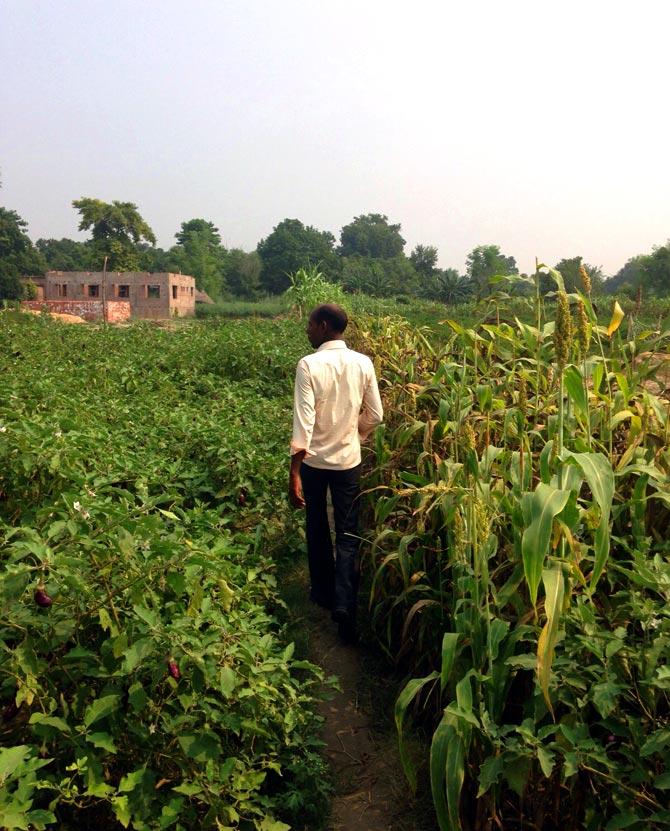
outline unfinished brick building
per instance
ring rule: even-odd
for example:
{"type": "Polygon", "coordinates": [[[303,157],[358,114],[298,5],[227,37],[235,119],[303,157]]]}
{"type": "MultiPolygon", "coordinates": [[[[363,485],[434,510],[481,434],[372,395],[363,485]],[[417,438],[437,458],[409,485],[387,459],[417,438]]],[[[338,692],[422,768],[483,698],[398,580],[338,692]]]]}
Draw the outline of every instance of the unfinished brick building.
{"type": "Polygon", "coordinates": [[[127,272],[74,272],[48,271],[43,278],[31,278],[38,288],[38,299],[49,301],[96,301],[101,302],[123,300],[130,301],[131,317],[154,319],[195,316],[195,280],[191,276],[169,273],[127,272]]]}

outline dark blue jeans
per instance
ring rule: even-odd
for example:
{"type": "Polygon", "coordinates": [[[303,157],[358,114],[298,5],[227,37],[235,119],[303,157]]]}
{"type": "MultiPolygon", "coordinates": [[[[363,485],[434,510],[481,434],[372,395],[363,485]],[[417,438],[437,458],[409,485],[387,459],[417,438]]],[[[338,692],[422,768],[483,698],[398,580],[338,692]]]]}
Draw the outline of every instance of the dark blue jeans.
{"type": "Polygon", "coordinates": [[[356,617],[356,605],[360,570],[358,526],[361,464],[348,470],[330,470],[313,468],[303,463],[301,467],[301,478],[306,508],[306,530],[312,599],[324,606],[331,606],[335,610],[345,610],[352,620],[356,617]],[[335,553],[334,557],[326,500],[328,488],[330,489],[335,525],[335,553]]]}

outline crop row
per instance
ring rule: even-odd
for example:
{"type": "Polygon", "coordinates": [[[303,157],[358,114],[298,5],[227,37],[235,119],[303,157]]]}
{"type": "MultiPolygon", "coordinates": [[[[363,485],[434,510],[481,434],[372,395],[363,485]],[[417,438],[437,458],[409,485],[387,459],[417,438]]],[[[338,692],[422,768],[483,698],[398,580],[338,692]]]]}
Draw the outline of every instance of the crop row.
{"type": "Polygon", "coordinates": [[[451,337],[438,339],[397,319],[376,322],[362,336],[381,373],[387,421],[375,436],[375,463],[367,481],[375,533],[372,549],[371,617],[381,645],[409,679],[398,697],[395,714],[406,773],[414,788],[417,774],[402,741],[411,711],[431,725],[430,779],[440,829],[537,828],[661,828],[670,825],[667,797],[670,786],[670,559],[668,546],[670,496],[669,413],[665,364],[668,333],[642,332],[633,340],[617,306],[609,326],[599,325],[587,290],[567,296],[556,273],[558,292],[548,320],[538,294],[534,326],[517,320],[468,329],[451,320],[451,337]]]}
{"type": "Polygon", "coordinates": [[[143,324],[126,329],[70,327],[7,313],[0,318],[0,595],[0,740],[0,828],[224,828],[269,831],[314,826],[326,796],[312,705],[321,672],[293,656],[273,613],[279,606],[272,553],[294,533],[284,498],[285,459],[290,412],[289,379],[300,347],[300,335],[291,324],[247,322],[221,326],[195,325],[171,332],[143,324]]]}

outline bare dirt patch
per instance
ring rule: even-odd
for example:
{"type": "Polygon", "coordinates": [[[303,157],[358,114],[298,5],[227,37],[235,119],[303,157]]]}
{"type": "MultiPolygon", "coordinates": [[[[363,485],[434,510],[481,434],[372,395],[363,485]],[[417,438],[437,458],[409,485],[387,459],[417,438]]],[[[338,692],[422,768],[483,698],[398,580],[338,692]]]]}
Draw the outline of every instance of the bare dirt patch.
{"type": "Polygon", "coordinates": [[[326,676],[337,676],[340,688],[320,704],[319,711],[324,720],[322,737],[325,744],[324,755],[331,769],[335,789],[329,821],[326,826],[329,831],[430,831],[437,828],[429,800],[413,798],[405,781],[399,761],[395,734],[391,722],[393,693],[397,682],[376,673],[376,660],[365,646],[345,646],[339,640],[329,612],[307,601],[307,577],[304,570],[298,568],[292,577],[288,600],[292,613],[291,627],[307,657],[324,669],[326,676]]]}

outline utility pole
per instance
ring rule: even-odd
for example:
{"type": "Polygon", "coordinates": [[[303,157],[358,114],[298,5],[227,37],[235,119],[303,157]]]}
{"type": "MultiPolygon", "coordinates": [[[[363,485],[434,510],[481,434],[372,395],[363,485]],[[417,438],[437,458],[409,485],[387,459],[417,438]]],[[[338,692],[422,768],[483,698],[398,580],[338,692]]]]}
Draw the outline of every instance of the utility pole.
{"type": "Polygon", "coordinates": [[[103,265],[102,288],[102,300],[103,322],[106,323],[107,321],[107,315],[106,292],[106,276],[107,268],[108,256],[105,256],[103,265]]]}

